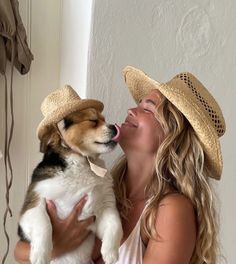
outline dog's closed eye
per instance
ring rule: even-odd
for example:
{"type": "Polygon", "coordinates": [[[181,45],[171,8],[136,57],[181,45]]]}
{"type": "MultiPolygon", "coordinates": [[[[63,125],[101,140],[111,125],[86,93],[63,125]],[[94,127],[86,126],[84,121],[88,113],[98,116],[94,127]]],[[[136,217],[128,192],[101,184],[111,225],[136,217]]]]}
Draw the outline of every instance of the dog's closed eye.
{"type": "Polygon", "coordinates": [[[68,129],[72,124],[73,126],[73,122],[74,123],[72,119],[68,118],[64,118],[64,128],[65,130],[68,129]]]}
{"type": "Polygon", "coordinates": [[[98,124],[98,120],[96,119],[91,119],[88,121],[92,122],[96,127],[98,124]]]}

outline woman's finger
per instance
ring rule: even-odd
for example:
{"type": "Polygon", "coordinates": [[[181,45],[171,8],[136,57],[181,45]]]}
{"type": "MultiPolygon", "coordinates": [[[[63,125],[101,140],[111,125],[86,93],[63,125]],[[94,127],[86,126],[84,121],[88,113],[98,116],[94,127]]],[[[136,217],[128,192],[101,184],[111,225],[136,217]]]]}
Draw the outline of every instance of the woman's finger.
{"type": "Polygon", "coordinates": [[[75,205],[75,206],[67,218],[68,223],[69,222],[72,222],[76,220],[77,222],[78,217],[81,213],[84,206],[88,198],[88,196],[86,195],[82,197],[78,204],[75,205]]]}
{"type": "Polygon", "coordinates": [[[46,202],[47,207],[47,211],[51,220],[52,223],[60,221],[60,219],[57,214],[57,210],[55,204],[52,202],[54,201],[48,200],[46,202]]]}

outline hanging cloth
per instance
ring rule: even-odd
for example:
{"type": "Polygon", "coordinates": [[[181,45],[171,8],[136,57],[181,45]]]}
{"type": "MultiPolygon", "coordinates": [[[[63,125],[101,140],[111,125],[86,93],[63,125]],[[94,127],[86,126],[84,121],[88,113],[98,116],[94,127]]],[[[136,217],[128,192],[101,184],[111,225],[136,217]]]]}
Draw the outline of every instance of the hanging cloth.
{"type": "Polygon", "coordinates": [[[8,214],[12,217],[12,213],[10,208],[9,193],[12,184],[13,176],[13,172],[10,155],[10,147],[12,139],[14,126],[13,94],[13,71],[14,65],[21,74],[25,74],[29,71],[31,63],[33,56],[29,48],[27,43],[26,32],[19,13],[19,5],[18,0],[0,0],[0,72],[4,78],[5,99],[4,97],[5,105],[5,137],[4,150],[3,157],[4,155],[5,178],[6,192],[5,196],[6,202],[6,209],[4,215],[3,223],[4,229],[4,233],[6,237],[7,243],[7,248],[4,256],[2,260],[2,264],[4,264],[8,254],[10,241],[9,236],[7,232],[6,225],[8,214]],[[6,72],[7,60],[11,61],[10,80],[10,86],[9,97],[8,94],[8,86],[6,72]],[[10,131],[8,133],[8,109],[10,106],[11,123],[10,127],[10,131]],[[10,175],[7,173],[10,172],[10,175]],[[8,108],[8,104],[10,105],[8,108]]]}

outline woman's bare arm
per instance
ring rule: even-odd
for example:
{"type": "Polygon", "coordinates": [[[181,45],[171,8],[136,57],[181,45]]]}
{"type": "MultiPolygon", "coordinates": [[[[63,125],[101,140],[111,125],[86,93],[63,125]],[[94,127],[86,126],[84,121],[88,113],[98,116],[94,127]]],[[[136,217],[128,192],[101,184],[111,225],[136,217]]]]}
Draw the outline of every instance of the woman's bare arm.
{"type": "Polygon", "coordinates": [[[179,195],[169,195],[164,198],[163,199],[157,211],[156,228],[157,233],[161,236],[158,241],[151,239],[149,240],[145,254],[143,262],[145,264],[157,263],[160,264],[188,264],[190,260],[195,246],[196,240],[196,233],[197,231],[195,215],[192,203],[188,199],[182,195],[178,194],[179,195]]]}
{"type": "Polygon", "coordinates": [[[94,247],[92,257],[93,262],[96,264],[104,264],[104,262],[102,258],[101,251],[101,245],[102,243],[100,239],[96,238],[94,247]]]}
{"type": "MultiPolygon", "coordinates": [[[[87,227],[95,221],[93,216],[85,220],[78,221],[78,216],[79,216],[86,201],[86,196],[79,201],[79,202],[74,208],[71,213],[66,219],[62,220],[58,218],[55,205],[51,202],[47,202],[47,207],[48,213],[50,217],[53,229],[53,244],[52,259],[58,257],[75,249],[81,244],[88,235],[90,231],[87,230],[87,227]]],[[[22,241],[18,241],[16,245],[14,253],[15,259],[18,263],[24,264],[29,263],[30,248],[30,244],[22,241]]]]}

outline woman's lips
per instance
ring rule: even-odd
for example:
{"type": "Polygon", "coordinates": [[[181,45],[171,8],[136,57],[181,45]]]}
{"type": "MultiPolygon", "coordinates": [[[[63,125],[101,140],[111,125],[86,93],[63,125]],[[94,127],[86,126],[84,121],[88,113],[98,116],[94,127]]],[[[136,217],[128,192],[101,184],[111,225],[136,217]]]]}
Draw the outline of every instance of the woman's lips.
{"type": "Polygon", "coordinates": [[[135,127],[137,127],[131,123],[127,122],[123,122],[125,123],[122,123],[122,127],[124,124],[124,126],[135,127]]]}
{"type": "Polygon", "coordinates": [[[136,123],[131,120],[127,118],[126,118],[125,122],[121,125],[126,125],[132,127],[137,127],[137,124],[134,124],[136,123]]]}

